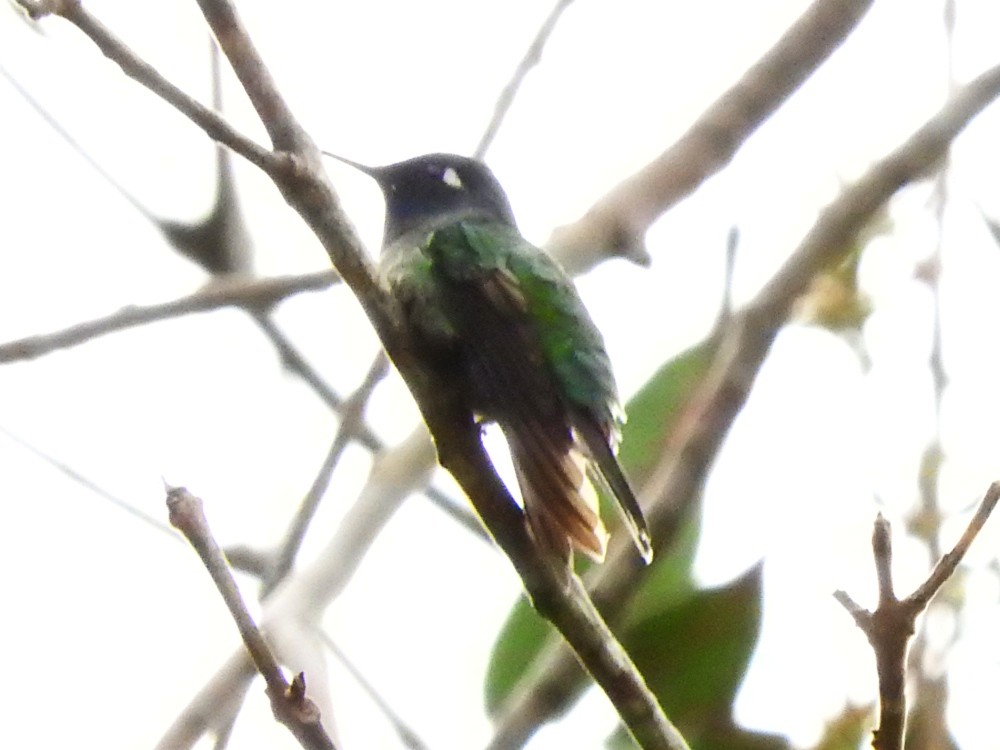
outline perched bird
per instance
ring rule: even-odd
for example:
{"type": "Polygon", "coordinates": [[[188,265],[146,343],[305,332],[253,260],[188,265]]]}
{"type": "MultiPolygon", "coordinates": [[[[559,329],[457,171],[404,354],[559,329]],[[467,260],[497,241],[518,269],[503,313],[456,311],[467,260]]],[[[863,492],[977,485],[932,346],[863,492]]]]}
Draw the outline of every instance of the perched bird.
{"type": "Polygon", "coordinates": [[[614,378],[602,338],[571,281],[555,261],[520,235],[506,194],[489,168],[477,160],[450,154],[431,154],[377,168],[335,157],[375,178],[386,201],[384,237],[378,272],[386,288],[398,298],[421,346],[475,416],[498,424],[509,446],[530,530],[537,544],[567,560],[573,548],[603,560],[607,536],[588,477],[604,486],[614,496],[641,555],[648,562],[652,555],[649,533],[640,508],[615,456],[622,416],[614,378]]]}

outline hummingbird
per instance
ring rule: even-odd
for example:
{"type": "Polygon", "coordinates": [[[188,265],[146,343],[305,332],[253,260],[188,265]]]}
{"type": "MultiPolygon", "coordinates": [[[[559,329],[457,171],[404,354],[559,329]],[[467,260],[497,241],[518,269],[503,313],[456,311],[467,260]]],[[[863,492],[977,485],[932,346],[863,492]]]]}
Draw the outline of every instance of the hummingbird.
{"type": "Polygon", "coordinates": [[[568,562],[575,549],[598,561],[604,557],[608,536],[599,514],[595,484],[612,494],[642,558],[648,563],[653,555],[650,536],[640,507],[615,455],[624,418],[604,342],[573,283],[554,259],[520,235],[507,195],[492,172],[481,160],[437,152],[384,166],[368,166],[330,154],[375,179],[385,199],[385,223],[378,269],[379,280],[398,300],[419,346],[476,420],[498,424],[508,444],[530,533],[539,547],[568,562]]]}

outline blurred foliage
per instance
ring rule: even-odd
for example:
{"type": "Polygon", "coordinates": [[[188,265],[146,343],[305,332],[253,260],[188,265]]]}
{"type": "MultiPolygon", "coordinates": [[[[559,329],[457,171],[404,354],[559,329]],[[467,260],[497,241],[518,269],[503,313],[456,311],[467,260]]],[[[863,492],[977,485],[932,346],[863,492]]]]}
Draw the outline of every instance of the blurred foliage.
{"type": "MultiPolygon", "coordinates": [[[[627,626],[622,636],[623,643],[668,715],[694,750],[782,750],[789,746],[785,738],[742,730],[732,719],[733,703],[756,643],[760,628],[762,564],[758,564],[727,586],[695,592],[678,605],[661,607],[659,611],[627,626]]],[[[634,746],[621,726],[608,742],[611,748],[629,748],[634,746]]]]}
{"type": "Polygon", "coordinates": [[[992,219],[980,210],[981,215],[995,242],[1000,246],[1000,223],[992,219]]]}
{"type": "Polygon", "coordinates": [[[920,676],[916,683],[915,697],[907,720],[905,746],[906,750],[959,750],[958,746],[948,730],[946,712],[949,701],[948,676],[943,674],[935,677],[920,676]]]}
{"type": "Polygon", "coordinates": [[[515,687],[535,661],[546,644],[551,632],[549,624],[539,615],[522,596],[517,602],[501,628],[493,647],[484,687],[484,699],[487,712],[492,715],[496,715],[515,687]]]}
{"type": "Polygon", "coordinates": [[[690,395],[704,377],[712,361],[717,341],[715,337],[710,337],[683,352],[660,367],[629,401],[626,408],[628,419],[624,426],[619,458],[633,486],[641,488],[664,453],[690,395]]]}
{"type": "Polygon", "coordinates": [[[817,325],[834,331],[859,330],[872,311],[870,299],[860,289],[858,283],[858,269],[862,255],[863,246],[858,245],[851,249],[837,266],[817,273],[812,279],[807,289],[795,302],[795,317],[802,322],[817,325]]]}
{"type": "Polygon", "coordinates": [[[874,238],[891,234],[895,227],[885,207],[873,216],[863,231],[853,237],[849,246],[836,255],[838,262],[816,273],[805,292],[794,303],[794,317],[804,323],[817,325],[835,332],[858,331],[872,312],[871,301],[859,285],[859,269],[865,250],[874,238]]]}
{"type": "Polygon", "coordinates": [[[869,737],[875,721],[875,704],[868,704],[859,706],[849,705],[845,706],[841,713],[829,721],[826,726],[822,737],[813,750],[858,750],[861,746],[863,741],[869,737]]]}
{"type": "Polygon", "coordinates": [[[664,606],[652,615],[628,624],[625,637],[629,651],[650,687],[657,695],[666,711],[690,740],[697,736],[699,728],[718,724],[719,720],[727,716],[758,635],[760,620],[761,568],[760,563],[726,587],[701,591],[675,606],[664,606]]]}

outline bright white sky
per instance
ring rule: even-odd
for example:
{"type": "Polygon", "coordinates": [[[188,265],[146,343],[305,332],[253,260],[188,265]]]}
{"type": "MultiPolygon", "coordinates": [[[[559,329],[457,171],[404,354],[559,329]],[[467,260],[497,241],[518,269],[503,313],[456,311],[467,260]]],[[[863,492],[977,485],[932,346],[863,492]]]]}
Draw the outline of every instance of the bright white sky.
{"type": "MultiPolygon", "coordinates": [[[[874,366],[866,373],[848,342],[824,331],[795,325],[782,334],[710,478],[698,576],[707,585],[720,584],[766,556],[766,613],[763,639],[738,705],[740,721],[809,743],[846,699],[871,701],[875,678],[866,643],[829,594],[840,587],[871,605],[870,522],[879,508],[895,523],[899,590],[906,591],[926,573],[926,555],[899,535],[916,492],[917,462],[934,423],[927,359],[930,337],[930,296],[911,271],[938,241],[927,188],[917,187],[892,204],[896,230],[868,252],[862,274],[877,308],[863,339],[874,366]]],[[[110,507],[0,434],[0,486],[7,512],[0,539],[7,602],[0,637],[7,646],[6,704],[17,711],[0,729],[3,747],[99,741],[106,748],[149,747],[235,643],[235,632],[200,566],[185,546],[110,507]]],[[[287,376],[245,315],[230,312],[185,319],[121,334],[33,362],[0,367],[0,427],[28,440],[149,513],[162,516],[162,476],[203,496],[221,541],[271,544],[321,461],[335,425],[309,391],[287,376]]],[[[838,189],[937,110],[948,89],[942,1],[883,0],[835,57],[742,150],[732,166],[658,223],[648,236],[652,269],[608,262],[579,284],[606,337],[624,394],[631,393],[672,353],[703,335],[718,309],[726,234],[734,223],[742,230],[734,292],[743,300],[776,268],[838,189]]],[[[488,155],[528,236],[543,243],[553,227],[573,220],[607,188],[664,149],[808,4],[789,0],[673,2],[579,0],[567,11],[488,155]]],[[[298,115],[324,148],[380,164],[431,150],[471,151],[489,119],[493,103],[549,8],[549,2],[373,1],[365,3],[240,3],[255,39],[298,115]]],[[[504,560],[415,499],[394,519],[326,620],[337,640],[434,749],[477,747],[490,735],[481,706],[482,672],[495,631],[520,589],[504,560]]],[[[7,209],[0,234],[0,341],[52,330],[126,306],[170,299],[198,288],[205,276],[167,250],[158,235],[0,80],[5,145],[0,151],[0,198],[7,209]]],[[[0,7],[0,60],[115,178],[155,212],[175,218],[196,218],[211,200],[212,150],[202,134],[111,66],[68,24],[50,19],[38,34],[0,7]]],[[[979,331],[995,331],[1000,254],[978,219],[977,204],[1000,216],[996,107],[972,127],[954,151],[944,229],[944,346],[952,384],[945,401],[942,501],[948,511],[966,510],[1000,474],[996,349],[979,331]]],[[[996,578],[975,572],[965,580],[968,613],[959,624],[963,638],[942,661],[953,671],[953,730],[965,750],[996,748],[995,732],[980,725],[1000,682],[996,578]]],[[[195,4],[92,1],[86,6],[177,84],[208,100],[207,44],[195,4]]],[[[354,388],[377,344],[346,292],[298,298],[282,308],[278,319],[341,392],[354,388]]],[[[236,164],[261,274],[281,274],[324,268],[326,256],[271,186],[248,165],[236,164]]],[[[954,78],[962,83],[995,62],[1000,8],[989,0],[958,0],[954,78]]],[[[600,695],[590,694],[569,723],[542,731],[531,748],[597,747],[615,720],[600,695]]],[[[364,477],[368,458],[356,450],[339,472],[303,553],[307,558],[331,532],[364,477]]],[[[381,205],[374,187],[344,168],[330,170],[369,245],[378,244],[381,205]]],[[[345,747],[394,747],[394,736],[363,699],[338,718],[345,747]]],[[[255,688],[232,747],[290,747],[255,688]]],[[[398,383],[389,382],[372,405],[371,418],[391,441],[407,435],[416,416],[398,383]]],[[[260,126],[230,77],[226,115],[263,142],[260,126]]],[[[996,520],[970,555],[982,565],[1000,534],[996,520]]],[[[341,698],[356,692],[348,679],[334,688],[341,698]]],[[[935,628],[944,639],[956,625],[945,618],[935,628]]],[[[950,545],[965,517],[945,527],[950,545]]]]}

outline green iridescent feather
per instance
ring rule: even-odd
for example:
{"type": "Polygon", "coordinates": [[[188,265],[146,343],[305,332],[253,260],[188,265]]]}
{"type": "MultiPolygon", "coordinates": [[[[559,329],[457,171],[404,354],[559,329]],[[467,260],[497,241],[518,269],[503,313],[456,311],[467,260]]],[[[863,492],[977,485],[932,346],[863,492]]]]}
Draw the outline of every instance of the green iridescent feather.
{"type": "Polygon", "coordinates": [[[620,412],[614,380],[602,337],[583,305],[571,281],[553,260],[524,239],[515,228],[496,222],[463,220],[435,230],[420,243],[397,254],[382,267],[388,285],[400,298],[411,302],[419,325],[435,337],[445,338],[457,336],[455,323],[447,318],[448,307],[439,303],[441,281],[472,283],[498,272],[513,280],[524,304],[524,311],[543,355],[555,378],[562,397],[570,404],[587,410],[609,435],[617,435],[620,412]]]}

